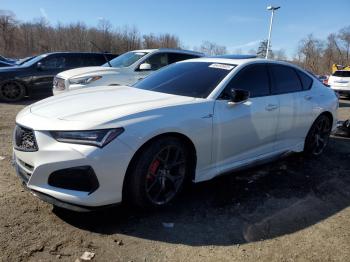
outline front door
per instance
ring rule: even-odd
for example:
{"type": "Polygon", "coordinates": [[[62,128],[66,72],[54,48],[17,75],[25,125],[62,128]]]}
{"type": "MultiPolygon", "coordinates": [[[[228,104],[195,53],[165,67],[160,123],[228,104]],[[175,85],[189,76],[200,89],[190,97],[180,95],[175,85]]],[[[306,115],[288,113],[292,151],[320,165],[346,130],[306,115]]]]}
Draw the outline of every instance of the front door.
{"type": "Polygon", "coordinates": [[[53,84],[53,80],[54,76],[63,71],[67,70],[68,68],[66,65],[67,62],[65,56],[53,55],[55,56],[50,56],[43,59],[37,63],[33,65],[35,71],[37,72],[33,75],[31,84],[33,92],[38,93],[47,93],[52,92],[53,84]]]}
{"type": "Polygon", "coordinates": [[[237,166],[244,165],[251,161],[256,160],[265,155],[271,153],[275,150],[276,128],[277,130],[279,111],[279,102],[277,98],[270,95],[270,87],[266,64],[255,64],[243,68],[229,83],[221,96],[215,103],[213,127],[213,159],[216,163],[219,172],[225,172],[237,166]],[[232,88],[246,90],[250,92],[250,98],[245,102],[232,105],[228,104],[228,98],[227,93],[232,88]]]}

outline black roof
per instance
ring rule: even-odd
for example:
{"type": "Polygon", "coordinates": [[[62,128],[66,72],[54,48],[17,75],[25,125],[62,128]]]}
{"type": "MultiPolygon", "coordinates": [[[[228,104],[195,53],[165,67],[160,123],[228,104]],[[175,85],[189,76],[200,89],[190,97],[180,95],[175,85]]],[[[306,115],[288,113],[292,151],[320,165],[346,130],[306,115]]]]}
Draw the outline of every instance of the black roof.
{"type": "Polygon", "coordinates": [[[229,54],[225,55],[220,55],[214,56],[212,57],[219,58],[235,59],[248,59],[257,58],[257,56],[255,55],[244,55],[236,54],[238,55],[232,54],[229,54]]]}

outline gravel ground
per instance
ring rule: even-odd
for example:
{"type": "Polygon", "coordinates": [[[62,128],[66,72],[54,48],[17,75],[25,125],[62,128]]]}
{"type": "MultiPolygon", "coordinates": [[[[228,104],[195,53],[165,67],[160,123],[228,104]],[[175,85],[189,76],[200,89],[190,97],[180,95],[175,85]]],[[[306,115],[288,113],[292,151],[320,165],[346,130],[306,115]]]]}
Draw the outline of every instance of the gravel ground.
{"type": "MultiPolygon", "coordinates": [[[[350,139],[332,137],[330,144],[325,153],[318,159],[307,160],[296,154],[270,164],[230,175],[220,177],[211,181],[194,185],[187,189],[173,205],[161,211],[146,213],[135,212],[124,206],[95,213],[77,213],[56,209],[33,196],[21,186],[10,163],[11,159],[11,139],[15,116],[25,105],[19,104],[13,105],[0,103],[0,261],[75,261],[86,251],[95,253],[94,261],[344,261],[350,261],[350,139]]],[[[339,115],[340,119],[350,118],[350,101],[342,100],[339,115]]]]}

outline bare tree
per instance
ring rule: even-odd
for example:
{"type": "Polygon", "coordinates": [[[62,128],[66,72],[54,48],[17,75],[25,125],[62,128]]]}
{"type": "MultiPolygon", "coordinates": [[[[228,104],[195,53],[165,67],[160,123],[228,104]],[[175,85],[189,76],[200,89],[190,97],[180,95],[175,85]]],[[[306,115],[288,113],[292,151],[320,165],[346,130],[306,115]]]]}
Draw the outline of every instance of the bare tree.
{"type": "Polygon", "coordinates": [[[2,47],[5,53],[14,54],[12,53],[12,49],[14,46],[15,38],[15,34],[17,27],[17,21],[13,12],[4,10],[0,10],[0,37],[2,40],[2,47]]]}
{"type": "Polygon", "coordinates": [[[350,45],[350,26],[347,26],[340,30],[339,34],[339,38],[343,43],[345,47],[346,59],[346,64],[348,64],[350,63],[349,59],[350,45]]]}
{"type": "Polygon", "coordinates": [[[323,42],[315,38],[312,34],[311,34],[306,37],[306,38],[301,40],[299,44],[298,53],[302,60],[303,60],[303,64],[305,68],[311,71],[316,73],[320,72],[320,64],[322,56],[323,46],[323,42]]]}
{"type": "Polygon", "coordinates": [[[227,51],[226,46],[222,46],[212,42],[208,41],[204,41],[199,48],[195,48],[195,50],[199,51],[205,54],[210,56],[217,55],[222,55],[227,53],[227,51]]]}

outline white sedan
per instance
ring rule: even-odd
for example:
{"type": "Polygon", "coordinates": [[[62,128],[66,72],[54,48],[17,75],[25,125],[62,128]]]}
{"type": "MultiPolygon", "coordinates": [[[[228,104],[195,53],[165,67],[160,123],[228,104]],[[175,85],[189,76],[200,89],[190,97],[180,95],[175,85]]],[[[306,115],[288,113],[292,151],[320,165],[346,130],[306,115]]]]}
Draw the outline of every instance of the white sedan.
{"type": "Polygon", "coordinates": [[[270,160],[289,152],[304,152],[309,155],[317,156],[323,152],[327,144],[331,130],[336,126],[337,97],[331,89],[326,87],[310,74],[295,66],[287,63],[258,59],[234,59],[227,58],[202,58],[183,61],[164,68],[141,81],[134,86],[104,87],[76,91],[43,100],[27,107],[17,115],[14,136],[14,156],[17,173],[27,188],[40,198],[54,205],[79,211],[90,210],[119,203],[125,200],[141,208],[159,207],[167,204],[177,196],[186,181],[200,182],[211,179],[220,174],[270,160]]]}

